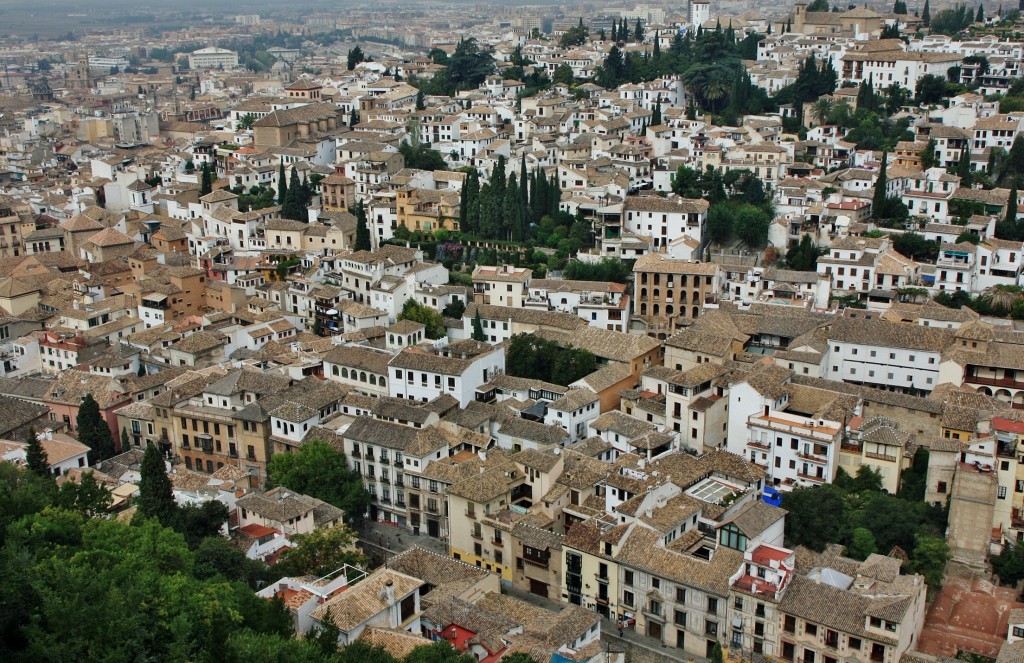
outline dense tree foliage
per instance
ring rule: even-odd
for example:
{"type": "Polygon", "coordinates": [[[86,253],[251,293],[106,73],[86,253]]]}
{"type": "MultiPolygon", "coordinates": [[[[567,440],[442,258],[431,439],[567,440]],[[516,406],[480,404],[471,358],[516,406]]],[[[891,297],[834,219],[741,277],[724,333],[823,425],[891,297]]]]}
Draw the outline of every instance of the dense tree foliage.
{"type": "Polygon", "coordinates": [[[943,537],[947,516],[945,508],[925,504],[916,486],[903,486],[898,497],[882,491],[881,476],[867,466],[862,466],[854,478],[840,468],[833,483],[810,488],[798,488],[784,495],[782,507],[788,510],[786,522],[786,538],[790,546],[802,545],[821,551],[827,544],[837,543],[848,547],[848,553],[859,558],[865,557],[872,552],[887,554],[897,546],[909,555],[908,571],[922,573],[931,587],[939,586],[949,552],[943,537]]]}
{"type": "Polygon", "coordinates": [[[596,281],[626,283],[632,274],[632,265],[635,261],[616,259],[603,259],[597,263],[587,263],[576,260],[572,260],[567,264],[563,273],[563,278],[571,280],[596,281]]]}
{"type": "Polygon", "coordinates": [[[736,236],[752,247],[761,248],[767,243],[768,231],[775,214],[769,196],[760,180],[745,170],[733,170],[723,175],[710,166],[703,172],[681,165],[674,176],[672,185],[675,193],[686,198],[703,198],[710,203],[707,225],[707,230],[712,242],[723,243],[736,236]]]}
{"type": "Polygon", "coordinates": [[[552,341],[530,334],[517,334],[511,339],[506,351],[506,371],[509,375],[545,381],[566,386],[596,370],[596,360],[593,354],[588,351],[571,347],[562,347],[552,341]]]}
{"type": "Polygon", "coordinates": [[[411,79],[410,83],[418,87],[429,95],[442,95],[453,96],[457,91],[476,88],[495,70],[495,64],[490,51],[481,48],[474,38],[465,38],[460,40],[451,56],[445,58],[441,63],[446,65],[444,69],[437,72],[429,81],[411,79]]]}
{"type": "Polygon", "coordinates": [[[371,239],[371,235],[364,203],[361,199],[356,204],[352,212],[357,221],[355,240],[353,250],[358,251],[370,251],[372,248],[371,239]]]}
{"type": "Polygon", "coordinates": [[[397,320],[408,320],[422,324],[426,327],[425,333],[428,338],[433,339],[439,339],[446,335],[442,314],[435,309],[429,306],[420,303],[414,299],[410,298],[405,302],[397,320]]]}
{"type": "Polygon", "coordinates": [[[284,486],[294,491],[320,499],[342,509],[350,522],[361,518],[364,510],[369,503],[369,498],[360,476],[349,468],[344,454],[321,440],[314,439],[304,443],[296,453],[274,455],[268,463],[268,485],[273,486],[284,486]]]}
{"type": "Polygon", "coordinates": [[[100,410],[99,405],[90,392],[82,401],[76,419],[76,425],[79,441],[91,449],[90,460],[93,464],[111,457],[115,454],[115,443],[110,429],[100,410]]]}
{"type": "Polygon", "coordinates": [[[785,260],[787,268],[799,271],[816,271],[817,265],[817,260],[820,255],[820,251],[809,234],[804,234],[801,239],[800,243],[795,247],[787,252],[785,260]]]}

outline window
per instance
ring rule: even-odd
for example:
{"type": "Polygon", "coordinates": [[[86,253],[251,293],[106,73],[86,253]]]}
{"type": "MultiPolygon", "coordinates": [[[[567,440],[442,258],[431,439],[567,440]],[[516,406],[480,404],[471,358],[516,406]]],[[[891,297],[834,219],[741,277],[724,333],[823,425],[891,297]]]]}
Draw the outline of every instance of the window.
{"type": "Polygon", "coordinates": [[[653,599],[649,600],[648,612],[653,615],[661,615],[661,602],[653,599]]]}
{"type": "Polygon", "coordinates": [[[858,638],[849,637],[848,640],[848,648],[852,650],[861,650],[861,640],[858,638]]]}
{"type": "Polygon", "coordinates": [[[711,621],[705,621],[705,634],[712,637],[716,637],[718,633],[718,626],[717,622],[711,621]]]}
{"type": "Polygon", "coordinates": [[[632,592],[628,591],[623,591],[623,605],[632,607],[634,604],[634,596],[632,592]]]}
{"type": "Polygon", "coordinates": [[[714,597],[708,597],[707,604],[707,610],[708,614],[712,615],[716,615],[718,611],[718,599],[714,597]]]}
{"type": "Polygon", "coordinates": [[[795,629],[796,621],[794,616],[790,615],[786,615],[784,618],[783,630],[787,633],[795,633],[795,629]]]}
{"type": "Polygon", "coordinates": [[[678,626],[685,627],[687,622],[687,616],[685,612],[679,610],[675,610],[673,622],[678,626]]]}
{"type": "Polygon", "coordinates": [[[1007,494],[1007,490],[1005,486],[999,486],[997,489],[997,499],[1005,499],[1007,494]]]}
{"type": "Polygon", "coordinates": [[[818,630],[816,624],[811,623],[807,622],[805,625],[805,631],[807,635],[816,636],[818,630]]]}
{"type": "Polygon", "coordinates": [[[681,587],[676,587],[676,603],[686,603],[686,589],[681,587]]]}
{"type": "Polygon", "coordinates": [[[634,572],[630,570],[624,570],[624,584],[631,587],[634,583],[634,572]]]}

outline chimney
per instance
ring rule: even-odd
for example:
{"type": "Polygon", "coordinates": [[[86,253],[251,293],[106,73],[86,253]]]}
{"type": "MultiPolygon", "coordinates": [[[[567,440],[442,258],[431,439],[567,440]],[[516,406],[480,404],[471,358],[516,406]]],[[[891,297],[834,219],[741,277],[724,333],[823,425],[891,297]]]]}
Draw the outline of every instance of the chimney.
{"type": "Polygon", "coordinates": [[[385,590],[385,596],[388,606],[394,605],[395,601],[394,589],[392,580],[388,580],[385,585],[384,592],[385,590]]]}

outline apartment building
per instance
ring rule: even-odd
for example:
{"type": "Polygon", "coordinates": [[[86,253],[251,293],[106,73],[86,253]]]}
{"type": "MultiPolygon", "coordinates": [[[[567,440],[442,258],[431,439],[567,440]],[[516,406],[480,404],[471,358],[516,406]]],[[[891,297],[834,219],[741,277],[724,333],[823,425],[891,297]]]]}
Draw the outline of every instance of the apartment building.
{"type": "Polygon", "coordinates": [[[528,296],[528,291],[532,276],[532,270],[506,265],[494,266],[478,265],[474,270],[472,276],[475,302],[480,304],[522,308],[528,296]]]}
{"type": "Polygon", "coordinates": [[[494,346],[471,340],[454,342],[435,351],[418,348],[405,348],[389,361],[388,391],[390,396],[417,401],[427,402],[446,394],[454,398],[463,408],[474,400],[477,388],[489,381],[493,376],[505,372],[505,349],[500,346],[494,346]]]}
{"type": "Polygon", "coordinates": [[[661,253],[648,253],[637,259],[633,269],[635,282],[633,308],[633,315],[643,322],[649,334],[656,334],[663,338],[675,332],[678,326],[696,320],[700,315],[706,304],[717,304],[721,276],[719,268],[716,264],[670,258],[661,253]]]}
{"type": "Polygon", "coordinates": [[[953,343],[955,332],[872,319],[839,318],[831,327],[828,333],[829,351],[825,361],[828,378],[906,393],[928,394],[938,385],[943,352],[953,343]]]}

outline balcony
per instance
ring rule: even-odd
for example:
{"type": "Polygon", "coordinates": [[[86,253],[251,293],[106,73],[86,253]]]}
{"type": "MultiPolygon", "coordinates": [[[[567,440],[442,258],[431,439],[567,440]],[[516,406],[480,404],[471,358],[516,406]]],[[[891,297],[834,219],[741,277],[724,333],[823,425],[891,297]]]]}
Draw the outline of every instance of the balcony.
{"type": "Polygon", "coordinates": [[[864,455],[867,458],[895,463],[897,460],[897,456],[891,456],[886,454],[882,454],[870,452],[865,452],[864,455]]]}
{"type": "Polygon", "coordinates": [[[438,513],[438,508],[437,506],[433,506],[428,504],[425,510],[429,513],[434,513],[434,514],[438,513]]]}
{"type": "Polygon", "coordinates": [[[766,450],[772,449],[769,443],[753,440],[747,441],[747,446],[759,449],[766,450]]]}
{"type": "Polygon", "coordinates": [[[969,374],[964,377],[964,382],[971,384],[1017,388],[1024,388],[1024,382],[1019,381],[1016,377],[992,378],[982,377],[969,374]]]}
{"type": "Polygon", "coordinates": [[[466,517],[476,521],[477,517],[475,511],[466,510],[464,513],[465,513],[466,517]]]}
{"type": "Polygon", "coordinates": [[[399,508],[404,508],[406,507],[406,503],[403,501],[398,501],[394,504],[399,508]]]}
{"type": "Polygon", "coordinates": [[[827,464],[827,458],[817,454],[797,453],[798,457],[804,460],[816,463],[823,464],[827,464]]]}
{"type": "Polygon", "coordinates": [[[503,541],[499,539],[498,539],[491,540],[490,544],[496,547],[503,548],[503,541]]]}
{"type": "Polygon", "coordinates": [[[801,479],[818,483],[825,483],[825,478],[822,476],[813,475],[801,473],[797,472],[797,476],[801,479]]]}
{"type": "Polygon", "coordinates": [[[483,540],[482,533],[478,532],[471,532],[471,537],[477,540],[483,540]]]}
{"type": "Polygon", "coordinates": [[[354,449],[350,455],[354,458],[361,458],[361,454],[359,450],[358,449],[354,449]]]}

